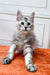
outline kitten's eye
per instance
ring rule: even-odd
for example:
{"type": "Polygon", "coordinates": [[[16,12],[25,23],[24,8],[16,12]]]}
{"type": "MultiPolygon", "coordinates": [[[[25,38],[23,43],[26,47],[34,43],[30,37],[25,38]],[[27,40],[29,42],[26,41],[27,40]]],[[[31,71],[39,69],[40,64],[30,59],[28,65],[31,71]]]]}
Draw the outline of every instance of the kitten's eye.
{"type": "Polygon", "coordinates": [[[29,21],[28,24],[29,25],[30,25],[29,21]]]}
{"type": "Polygon", "coordinates": [[[21,22],[22,25],[24,25],[24,22],[21,22]]]}

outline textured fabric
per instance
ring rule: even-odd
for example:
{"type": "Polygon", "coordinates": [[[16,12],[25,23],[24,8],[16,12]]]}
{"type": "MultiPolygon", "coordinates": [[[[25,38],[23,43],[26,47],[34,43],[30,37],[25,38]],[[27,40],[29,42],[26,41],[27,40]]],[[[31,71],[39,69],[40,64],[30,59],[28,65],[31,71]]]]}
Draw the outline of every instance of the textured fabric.
{"type": "Polygon", "coordinates": [[[23,54],[17,54],[15,53],[13,61],[9,64],[7,65],[3,65],[1,64],[1,60],[6,56],[9,49],[9,46],[0,46],[0,75],[50,75],[50,49],[45,49],[37,48],[33,55],[33,61],[34,63],[37,67],[37,71],[33,73],[27,71],[26,68],[23,54]]]}

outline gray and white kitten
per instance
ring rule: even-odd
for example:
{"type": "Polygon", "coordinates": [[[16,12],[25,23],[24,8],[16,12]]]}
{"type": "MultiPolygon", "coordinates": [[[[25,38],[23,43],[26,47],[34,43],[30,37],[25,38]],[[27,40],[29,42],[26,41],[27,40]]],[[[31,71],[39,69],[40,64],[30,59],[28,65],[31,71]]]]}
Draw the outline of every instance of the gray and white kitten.
{"type": "Polygon", "coordinates": [[[28,71],[35,72],[37,69],[35,65],[33,64],[32,60],[32,56],[33,52],[36,48],[37,44],[37,40],[36,39],[33,31],[34,29],[34,24],[33,26],[34,20],[34,11],[29,17],[27,16],[23,16],[21,12],[19,10],[17,13],[17,17],[16,28],[13,38],[12,44],[9,49],[7,56],[4,58],[3,59],[1,62],[3,64],[8,64],[12,61],[14,54],[15,49],[17,53],[19,53],[23,52],[25,60],[26,67],[28,71]]]}

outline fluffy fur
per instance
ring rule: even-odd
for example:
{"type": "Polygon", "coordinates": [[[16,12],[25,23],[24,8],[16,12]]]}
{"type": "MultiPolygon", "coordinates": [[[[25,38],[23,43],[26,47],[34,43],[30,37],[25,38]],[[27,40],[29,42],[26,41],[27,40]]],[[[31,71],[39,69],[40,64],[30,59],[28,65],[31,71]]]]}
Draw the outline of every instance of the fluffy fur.
{"type": "Polygon", "coordinates": [[[34,50],[35,50],[37,45],[37,41],[34,34],[33,29],[34,31],[34,24],[33,26],[34,22],[34,11],[29,17],[27,16],[23,16],[21,12],[19,10],[17,13],[17,20],[16,25],[16,29],[13,36],[12,44],[9,49],[7,56],[2,60],[2,64],[8,64],[12,61],[14,54],[15,49],[17,53],[19,53],[23,52],[25,60],[26,67],[28,71],[35,72],[37,69],[35,65],[33,64],[32,59],[32,54],[34,50]]]}

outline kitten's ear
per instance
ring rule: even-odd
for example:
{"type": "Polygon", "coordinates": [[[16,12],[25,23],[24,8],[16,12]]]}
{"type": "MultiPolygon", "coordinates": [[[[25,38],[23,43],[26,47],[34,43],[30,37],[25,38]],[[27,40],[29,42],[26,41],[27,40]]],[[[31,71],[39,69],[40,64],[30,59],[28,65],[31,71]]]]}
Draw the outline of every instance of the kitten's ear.
{"type": "Polygon", "coordinates": [[[30,15],[30,19],[33,23],[34,22],[34,18],[35,14],[34,12],[30,15]]]}
{"type": "Polygon", "coordinates": [[[21,12],[19,11],[17,11],[17,21],[20,21],[23,16],[21,12]]]}

